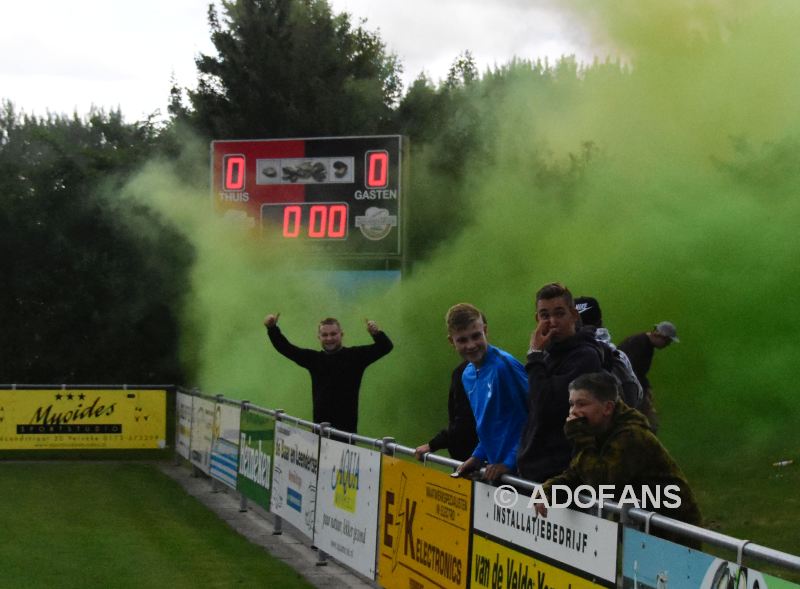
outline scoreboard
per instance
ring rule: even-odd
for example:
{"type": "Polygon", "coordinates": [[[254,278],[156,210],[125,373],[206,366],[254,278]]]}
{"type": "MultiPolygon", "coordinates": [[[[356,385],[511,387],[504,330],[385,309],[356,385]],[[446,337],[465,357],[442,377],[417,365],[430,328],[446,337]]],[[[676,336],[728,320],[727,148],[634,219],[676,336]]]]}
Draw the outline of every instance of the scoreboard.
{"type": "Polygon", "coordinates": [[[268,239],[270,244],[288,242],[300,244],[310,252],[353,257],[392,257],[402,255],[401,178],[403,148],[401,136],[364,136],[362,137],[244,140],[218,140],[211,143],[212,193],[215,209],[223,216],[239,220],[268,239]]]}

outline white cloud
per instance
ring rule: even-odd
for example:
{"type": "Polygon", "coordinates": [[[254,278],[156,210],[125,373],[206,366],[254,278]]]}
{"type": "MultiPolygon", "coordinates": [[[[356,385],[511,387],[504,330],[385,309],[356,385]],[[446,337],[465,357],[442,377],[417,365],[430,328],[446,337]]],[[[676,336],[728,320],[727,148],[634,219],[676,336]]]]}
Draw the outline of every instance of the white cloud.
{"type": "MultiPolygon", "coordinates": [[[[110,2],[98,0],[30,0],[26,2],[7,2],[3,9],[4,32],[0,40],[0,97],[10,99],[21,109],[43,115],[45,111],[86,114],[91,105],[107,108],[119,106],[128,120],[166,109],[171,75],[175,74],[181,86],[196,85],[195,57],[200,53],[213,53],[207,21],[207,0],[138,0],[134,2],[110,2]]],[[[548,8],[548,1],[505,0],[492,2],[470,0],[330,0],[334,12],[348,11],[357,19],[367,18],[367,29],[378,30],[389,50],[395,52],[405,67],[404,79],[407,84],[424,71],[435,81],[443,79],[455,58],[466,49],[472,52],[481,70],[508,62],[512,57],[531,58],[577,53],[579,58],[589,60],[589,51],[581,45],[579,28],[548,8]]]]}
{"type": "Polygon", "coordinates": [[[4,33],[0,41],[0,97],[12,100],[18,108],[41,115],[47,111],[85,114],[92,105],[109,109],[120,106],[127,119],[137,119],[158,109],[165,112],[169,91],[169,81],[173,71],[182,85],[193,85],[195,77],[194,58],[199,52],[211,50],[206,14],[206,2],[195,0],[146,0],[112,3],[95,0],[79,0],[68,2],[45,1],[9,4],[4,10],[4,33]]]}

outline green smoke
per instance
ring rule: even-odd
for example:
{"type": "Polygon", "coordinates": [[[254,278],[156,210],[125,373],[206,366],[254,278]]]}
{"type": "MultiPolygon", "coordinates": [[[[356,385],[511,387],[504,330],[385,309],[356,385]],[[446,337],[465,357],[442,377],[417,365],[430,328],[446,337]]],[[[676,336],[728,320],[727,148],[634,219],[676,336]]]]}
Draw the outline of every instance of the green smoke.
{"type": "MultiPolygon", "coordinates": [[[[450,370],[460,361],[445,340],[444,315],[451,304],[472,301],[488,315],[491,341],[523,359],[533,325],[533,295],[541,284],[559,279],[577,295],[597,296],[615,341],[668,319],[677,325],[682,342],[656,354],[651,376],[662,421],[662,438],[679,459],[695,446],[718,452],[724,464],[750,456],[767,461],[798,450],[792,421],[799,403],[792,387],[800,350],[795,343],[800,321],[793,299],[799,290],[797,229],[800,168],[797,106],[800,89],[800,7],[785,2],[686,2],[632,1],[619,2],[570,2],[570,17],[606,46],[617,46],[620,58],[579,68],[568,58],[544,72],[522,62],[501,71],[504,82],[471,93],[485,150],[464,165],[466,176],[459,185],[466,209],[432,219],[421,217],[423,198],[436,198],[436,190],[407,194],[413,221],[433,231],[458,221],[456,235],[388,292],[366,292],[341,298],[324,277],[299,270],[303,258],[246,237],[243,230],[212,217],[210,198],[184,187],[165,168],[151,167],[128,190],[153,201],[189,235],[198,250],[183,346],[200,388],[310,418],[310,383],[306,372],[278,355],[266,341],[262,320],[266,313],[281,312],[280,326],[295,344],[316,349],[315,329],[320,318],[333,315],[342,321],[346,346],[369,342],[363,319],[376,319],[395,342],[395,351],[368,369],[362,388],[360,430],[368,436],[392,435],[407,446],[422,443],[446,423],[446,396],[450,370]]],[[[434,150],[416,150],[411,172],[439,187],[434,150]]]]}

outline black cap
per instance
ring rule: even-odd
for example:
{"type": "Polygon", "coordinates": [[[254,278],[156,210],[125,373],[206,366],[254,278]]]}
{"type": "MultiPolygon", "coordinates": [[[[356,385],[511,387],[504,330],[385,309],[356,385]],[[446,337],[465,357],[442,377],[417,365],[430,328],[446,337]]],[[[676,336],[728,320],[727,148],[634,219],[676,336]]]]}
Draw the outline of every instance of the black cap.
{"type": "Polygon", "coordinates": [[[589,325],[597,327],[602,327],[602,313],[598,302],[595,298],[582,296],[575,299],[575,305],[582,321],[583,325],[589,325]]]}

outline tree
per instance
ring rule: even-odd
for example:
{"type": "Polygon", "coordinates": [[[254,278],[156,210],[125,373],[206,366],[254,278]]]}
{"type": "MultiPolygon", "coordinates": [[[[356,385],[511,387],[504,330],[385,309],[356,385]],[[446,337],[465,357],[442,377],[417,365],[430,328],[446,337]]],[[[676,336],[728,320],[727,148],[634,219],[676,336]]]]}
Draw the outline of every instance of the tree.
{"type": "Polygon", "coordinates": [[[4,325],[0,346],[0,382],[36,383],[181,382],[177,343],[177,308],[181,301],[191,255],[188,245],[150,210],[113,198],[127,174],[136,169],[157,146],[157,131],[150,121],[126,125],[120,112],[92,111],[87,118],[48,115],[47,119],[17,113],[11,103],[5,102],[0,110],[0,273],[3,277],[3,288],[0,292],[0,324],[4,325]]]}
{"type": "Polygon", "coordinates": [[[491,124],[490,112],[486,107],[489,103],[482,94],[482,86],[473,57],[468,50],[458,56],[451,65],[447,79],[436,88],[424,74],[417,78],[401,102],[398,111],[398,128],[411,139],[414,173],[410,179],[410,189],[413,199],[410,209],[414,221],[408,225],[408,243],[412,258],[423,258],[437,246],[458,231],[471,217],[472,212],[468,201],[470,192],[463,185],[469,168],[475,160],[489,161],[490,137],[485,131],[491,124]],[[444,226],[440,221],[447,217],[450,222],[444,226]]]}
{"type": "Polygon", "coordinates": [[[464,87],[469,85],[479,80],[479,75],[476,63],[470,51],[467,50],[457,56],[450,68],[445,83],[445,87],[449,89],[464,87]]]}
{"type": "Polygon", "coordinates": [[[183,90],[173,86],[170,111],[175,119],[188,121],[207,138],[273,137],[366,134],[386,131],[401,92],[400,67],[395,56],[387,54],[383,43],[377,35],[359,26],[353,27],[346,12],[333,16],[327,0],[222,0],[222,18],[213,5],[209,7],[208,19],[217,56],[201,55],[195,60],[199,74],[197,88],[188,91],[189,107],[183,104],[183,90]]]}

